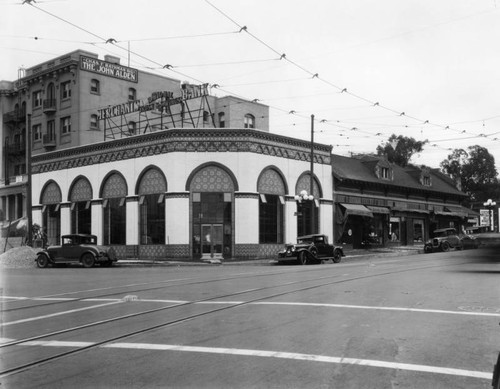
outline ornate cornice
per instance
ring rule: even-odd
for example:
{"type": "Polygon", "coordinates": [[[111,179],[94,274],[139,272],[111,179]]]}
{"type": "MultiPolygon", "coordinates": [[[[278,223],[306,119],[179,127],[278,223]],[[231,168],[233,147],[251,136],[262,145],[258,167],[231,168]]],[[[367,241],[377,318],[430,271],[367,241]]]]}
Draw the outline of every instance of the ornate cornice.
{"type": "MultiPolygon", "coordinates": [[[[126,138],[65,149],[33,156],[32,161],[32,174],[41,173],[130,159],[177,152],[247,152],[303,161],[310,161],[310,142],[252,129],[170,129],[126,138]]],[[[314,163],[330,165],[331,161],[331,146],[314,143],[314,163]]]]}

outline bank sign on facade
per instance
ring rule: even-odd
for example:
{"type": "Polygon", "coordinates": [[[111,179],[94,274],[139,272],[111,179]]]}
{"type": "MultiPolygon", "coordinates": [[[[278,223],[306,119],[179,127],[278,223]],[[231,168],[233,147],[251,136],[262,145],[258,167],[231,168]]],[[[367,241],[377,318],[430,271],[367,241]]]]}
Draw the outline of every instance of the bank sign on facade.
{"type": "Polygon", "coordinates": [[[80,66],[81,70],[88,71],[128,81],[136,83],[138,82],[138,70],[120,65],[104,61],[94,58],[84,56],[80,56],[80,66]]]}

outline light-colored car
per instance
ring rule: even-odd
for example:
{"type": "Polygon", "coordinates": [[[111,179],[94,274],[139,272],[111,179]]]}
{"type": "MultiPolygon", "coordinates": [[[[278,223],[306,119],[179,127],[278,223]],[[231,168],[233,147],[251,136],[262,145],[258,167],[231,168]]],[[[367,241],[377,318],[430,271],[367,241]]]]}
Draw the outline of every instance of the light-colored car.
{"type": "Polygon", "coordinates": [[[84,267],[88,268],[92,267],[96,264],[103,266],[110,266],[117,261],[116,253],[112,247],[107,246],[97,245],[97,239],[96,235],[78,234],[62,235],[62,244],[49,246],[47,249],[38,252],[36,260],[38,267],[45,268],[50,264],[54,265],[61,264],[77,264],[81,263],[84,267]]]}
{"type": "Polygon", "coordinates": [[[453,248],[460,250],[470,248],[478,248],[479,242],[475,237],[465,234],[458,234],[454,228],[445,228],[439,229],[433,232],[434,237],[426,242],[424,248],[424,252],[429,253],[435,251],[441,251],[446,252],[453,248]]]}

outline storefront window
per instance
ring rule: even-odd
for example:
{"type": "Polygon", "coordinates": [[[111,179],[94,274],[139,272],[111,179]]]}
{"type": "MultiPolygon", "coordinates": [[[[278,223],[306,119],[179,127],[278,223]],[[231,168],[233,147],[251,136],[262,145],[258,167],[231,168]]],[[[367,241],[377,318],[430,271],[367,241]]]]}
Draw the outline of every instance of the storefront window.
{"type": "Polygon", "coordinates": [[[91,234],[91,212],[90,201],[80,201],[72,204],[71,207],[71,232],[74,233],[91,234]]]}
{"type": "Polygon", "coordinates": [[[390,220],[389,236],[391,242],[400,242],[401,233],[400,228],[400,218],[398,217],[391,217],[390,220]]]}
{"type": "Polygon", "coordinates": [[[414,220],[413,225],[413,232],[414,242],[423,242],[424,240],[424,221],[422,220],[414,220]]]}
{"type": "Polygon", "coordinates": [[[140,228],[141,244],[165,244],[165,213],[164,194],[151,194],[146,195],[140,196],[139,202],[140,212],[140,228]]]}
{"type": "Polygon", "coordinates": [[[283,243],[283,204],[284,200],[280,200],[280,196],[265,194],[261,194],[259,204],[259,239],[260,243],[283,243]]]}

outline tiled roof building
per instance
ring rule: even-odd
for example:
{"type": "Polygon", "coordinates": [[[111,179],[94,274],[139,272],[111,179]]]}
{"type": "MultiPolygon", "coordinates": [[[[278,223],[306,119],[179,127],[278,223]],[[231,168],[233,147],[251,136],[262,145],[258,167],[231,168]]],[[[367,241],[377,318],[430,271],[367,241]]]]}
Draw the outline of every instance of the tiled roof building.
{"type": "Polygon", "coordinates": [[[338,242],[360,247],[368,245],[384,245],[390,243],[409,245],[427,240],[434,229],[453,226],[459,230],[466,227],[471,218],[477,217],[477,213],[462,206],[467,196],[456,187],[451,179],[437,170],[424,167],[409,166],[404,168],[388,162],[384,157],[366,155],[351,157],[332,155],[332,172],[334,179],[335,223],[335,236],[338,242]]]}

